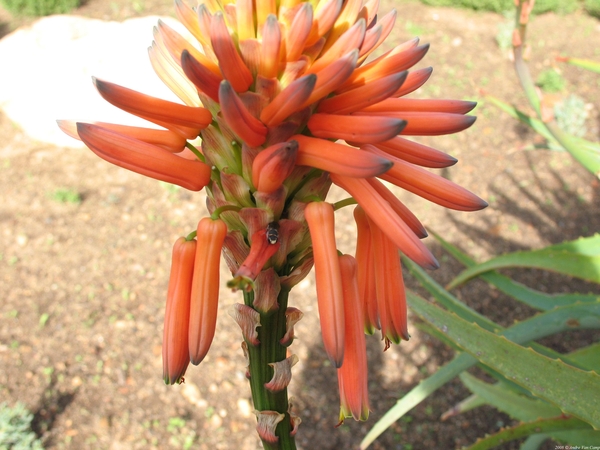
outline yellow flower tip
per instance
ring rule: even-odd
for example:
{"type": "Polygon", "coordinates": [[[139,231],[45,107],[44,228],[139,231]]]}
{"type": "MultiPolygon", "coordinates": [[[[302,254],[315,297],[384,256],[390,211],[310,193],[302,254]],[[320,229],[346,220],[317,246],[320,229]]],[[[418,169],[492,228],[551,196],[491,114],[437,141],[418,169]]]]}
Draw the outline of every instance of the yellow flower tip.
{"type": "Polygon", "coordinates": [[[163,343],[162,351],[163,361],[163,378],[166,384],[177,384],[182,380],[189,363],[188,348],[188,328],[190,312],[190,302],[192,279],[194,268],[194,261],[197,244],[194,240],[188,241],[182,237],[175,242],[172,253],[172,260],[164,322],[163,343]]]}
{"type": "Polygon", "coordinates": [[[199,364],[205,357],[211,345],[214,335],[217,317],[219,290],[220,255],[227,232],[227,227],[223,221],[219,219],[203,218],[197,225],[197,236],[198,244],[195,259],[193,281],[191,293],[191,300],[189,326],[189,359],[195,365],[199,364]]]}
{"type": "Polygon", "coordinates": [[[344,306],[342,282],[335,240],[334,225],[334,212],[331,204],[324,202],[311,202],[306,206],[304,213],[309,229],[312,242],[319,313],[323,341],[326,353],[335,367],[340,367],[344,359],[345,340],[344,327],[344,306]]]}

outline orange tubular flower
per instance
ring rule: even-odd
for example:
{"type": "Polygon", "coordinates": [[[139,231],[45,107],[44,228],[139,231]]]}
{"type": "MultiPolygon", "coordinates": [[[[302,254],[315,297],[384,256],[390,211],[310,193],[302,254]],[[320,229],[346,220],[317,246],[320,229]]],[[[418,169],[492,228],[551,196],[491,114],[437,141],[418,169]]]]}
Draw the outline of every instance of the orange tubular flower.
{"type": "Polygon", "coordinates": [[[322,334],[325,349],[331,361],[339,368],[342,364],[344,356],[344,343],[345,339],[344,326],[344,305],[341,274],[337,257],[334,229],[334,217],[333,208],[329,203],[321,202],[312,202],[307,205],[304,213],[310,232],[313,250],[318,303],[322,334]]]}
{"type": "MultiPolygon", "coordinates": [[[[183,319],[184,310],[177,309],[176,321],[168,306],[168,317],[188,334],[189,359],[196,365],[205,357],[214,336],[219,288],[219,260],[221,248],[233,277],[227,285],[243,291],[244,301],[233,313],[245,332],[249,377],[257,412],[259,434],[267,446],[274,442],[283,449],[290,449],[300,420],[288,409],[286,387],[271,398],[273,368],[284,361],[293,337],[293,325],[303,314],[288,304],[289,291],[315,267],[318,303],[325,352],[339,370],[343,417],[367,418],[368,406],[364,361],[357,326],[369,333],[380,327],[386,344],[408,338],[405,296],[398,250],[426,269],[437,269],[439,263],[421,240],[428,233],[413,213],[381,182],[386,181],[444,207],[464,211],[476,211],[488,205],[475,195],[429,170],[453,166],[457,159],[413,140],[411,136],[455,133],[471,126],[476,118],[468,114],[476,104],[458,100],[402,98],[420,88],[431,76],[432,68],[411,70],[430,49],[416,38],[380,52],[398,17],[395,11],[381,17],[378,0],[202,0],[194,5],[175,0],[176,14],[195,42],[159,21],[149,53],[152,68],[183,104],[156,98],[95,78],[96,89],[106,101],[155,125],[158,129],[102,123],[58,122],[66,133],[81,140],[101,158],[132,171],[193,190],[206,189],[206,205],[212,217],[199,222],[188,324],[183,319]],[[334,235],[334,207],[325,201],[332,183],[347,191],[360,206],[356,211],[358,272],[342,282],[334,235]],[[354,290],[355,279],[363,305],[354,307],[356,294],[343,289],[354,290]],[[369,58],[376,51],[382,55],[369,58]]],[[[177,381],[185,368],[181,359],[166,371],[169,383],[177,381]]],[[[182,333],[169,327],[169,337],[182,333]]],[[[339,201],[340,208],[354,201],[339,201]]]]}
{"type": "Polygon", "coordinates": [[[202,361],[208,352],[214,336],[217,316],[219,285],[220,255],[224,240],[227,234],[227,227],[223,221],[204,218],[199,223],[197,229],[198,247],[196,252],[191,297],[191,301],[189,321],[189,360],[196,365],[202,361]]]}
{"type": "Polygon", "coordinates": [[[343,286],[344,311],[345,319],[345,349],[343,365],[338,369],[338,379],[341,405],[340,412],[340,424],[346,417],[352,417],[356,420],[367,420],[369,412],[367,359],[365,337],[363,330],[363,322],[362,311],[356,278],[357,266],[357,261],[350,255],[339,256],[339,265],[341,274],[345,282],[343,286]]]}
{"type": "Polygon", "coordinates": [[[176,384],[183,380],[183,376],[189,364],[188,345],[188,328],[190,313],[190,301],[195,254],[197,245],[195,240],[189,241],[182,237],[175,242],[173,249],[171,270],[165,315],[162,353],[163,361],[163,377],[166,384],[176,384]]]}

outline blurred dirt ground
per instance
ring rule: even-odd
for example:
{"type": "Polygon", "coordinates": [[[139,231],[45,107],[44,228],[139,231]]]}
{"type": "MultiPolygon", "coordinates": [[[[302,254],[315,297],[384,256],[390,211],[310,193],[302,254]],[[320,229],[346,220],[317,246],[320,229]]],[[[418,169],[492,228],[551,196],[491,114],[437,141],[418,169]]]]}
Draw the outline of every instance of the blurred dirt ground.
{"type": "MultiPolygon", "coordinates": [[[[205,212],[203,195],[174,188],[109,165],[86,150],[58,148],[32,141],[0,114],[0,293],[0,400],[25,402],[35,414],[35,428],[48,449],[259,449],[238,329],[226,312],[240,298],[223,288],[216,338],[206,361],[189,369],[183,386],[166,387],[161,378],[162,323],[171,247],[176,238],[191,231],[205,212]]],[[[480,261],[502,252],[535,248],[595,233],[600,229],[599,182],[564,153],[527,148],[537,137],[481,98],[481,90],[512,103],[524,104],[507,52],[498,48],[494,37],[504,18],[499,15],[429,7],[401,1],[393,41],[398,43],[416,35],[433,46],[419,67],[434,66],[434,76],[414,97],[478,99],[476,125],[460,135],[421,140],[458,157],[459,163],[442,174],[487,199],[491,206],[480,213],[454,213],[399,191],[400,196],[430,228],[480,261]]],[[[378,337],[368,338],[372,415],[367,423],[348,421],[337,430],[338,405],[336,371],[329,366],[320,339],[312,276],[292,291],[291,304],[304,312],[292,350],[300,357],[290,389],[303,422],[298,433],[299,449],[355,449],[370,427],[407,391],[451,358],[453,352],[411,326],[412,340],[384,353],[378,337]]],[[[453,381],[421,404],[379,438],[373,449],[452,449],[511,423],[511,419],[486,406],[440,423],[440,415],[469,394],[459,381],[453,381]]],[[[530,29],[533,76],[552,65],[555,55],[564,54],[599,60],[599,21],[578,13],[562,17],[550,14],[536,18],[530,29]]],[[[465,302],[505,326],[535,313],[476,280],[455,292],[465,302]]],[[[140,15],[174,13],[170,0],[126,1],[88,0],[75,14],[114,20],[140,15]]],[[[587,137],[599,140],[600,78],[572,67],[560,66],[569,88],[592,104],[587,137]]],[[[550,292],[583,291],[600,293],[598,286],[546,273],[521,270],[510,274],[532,287],[550,292]]],[[[543,341],[562,353],[599,339],[598,333],[581,332],[543,341]]],[[[352,252],[355,231],[349,208],[338,215],[338,238],[341,251],[352,252]]],[[[461,268],[430,239],[426,240],[443,264],[433,277],[447,283],[461,268]]],[[[5,33],[26,22],[0,13],[0,30],[5,33]]],[[[418,290],[410,276],[406,284],[418,290]]],[[[516,442],[501,448],[517,449],[516,442]]]]}

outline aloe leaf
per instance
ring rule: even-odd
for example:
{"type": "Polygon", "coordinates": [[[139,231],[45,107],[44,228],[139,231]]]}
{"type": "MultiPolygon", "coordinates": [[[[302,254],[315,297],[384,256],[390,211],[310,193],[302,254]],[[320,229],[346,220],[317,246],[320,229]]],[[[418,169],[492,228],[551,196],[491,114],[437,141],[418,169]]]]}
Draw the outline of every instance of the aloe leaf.
{"type": "Polygon", "coordinates": [[[472,394],[464,399],[448,410],[443,413],[440,418],[441,421],[444,421],[450,418],[484,405],[487,404],[485,400],[476,394],[472,394]]]}
{"type": "Polygon", "coordinates": [[[426,288],[435,299],[449,310],[455,312],[458,316],[470,321],[478,323],[481,327],[494,332],[500,331],[501,327],[497,324],[466,305],[446,290],[428,275],[426,271],[406,257],[402,255],[402,261],[412,275],[420,282],[422,286],[426,288]]]}
{"type": "MultiPolygon", "coordinates": [[[[522,344],[573,328],[568,324],[583,325],[589,328],[600,328],[600,303],[595,309],[580,311],[580,305],[562,307],[539,314],[504,330],[499,334],[510,340],[522,344]],[[578,313],[577,317],[585,316],[584,320],[571,319],[574,315],[574,310],[578,313]]],[[[454,378],[463,371],[477,364],[478,360],[466,353],[460,353],[452,360],[427,379],[423,380],[407,394],[400,399],[373,427],[361,442],[361,449],[365,449],[383,432],[405,414],[436,390],[454,378]]],[[[407,299],[411,308],[416,309],[415,305],[426,301],[407,290],[407,299]]],[[[531,345],[537,350],[544,351],[546,348],[534,343],[531,345]]],[[[546,349],[548,354],[560,356],[570,364],[566,357],[559,355],[546,349]]],[[[461,344],[446,333],[442,327],[441,331],[460,346],[461,344]]]]}
{"type": "Polygon", "coordinates": [[[596,399],[600,398],[600,376],[592,371],[587,372],[568,365],[561,361],[548,358],[535,352],[530,348],[525,348],[503,337],[496,335],[462,319],[455,315],[427,302],[414,294],[409,293],[412,309],[425,320],[444,332],[462,348],[482,363],[505,375],[513,382],[525,388],[537,396],[559,407],[566,414],[572,415],[590,424],[595,428],[600,428],[600,409],[597,408],[596,399]]]}
{"type": "Polygon", "coordinates": [[[577,66],[600,74],[600,62],[584,59],[566,57],[568,58],[556,58],[562,61],[566,62],[572,65],[577,66]]]}
{"type": "MultiPolygon", "coordinates": [[[[478,276],[513,298],[534,308],[546,311],[558,306],[570,305],[580,302],[592,302],[600,300],[600,296],[592,294],[581,294],[577,293],[569,294],[547,294],[530,288],[494,271],[488,271],[478,276]]],[[[438,240],[442,247],[464,265],[470,267],[478,265],[474,260],[434,232],[429,232],[438,240]]]]}
{"type": "Polygon", "coordinates": [[[569,354],[569,359],[572,361],[597,372],[600,373],[600,343],[596,343],[591,345],[577,350],[569,354]]]}
{"type": "Polygon", "coordinates": [[[549,437],[547,434],[537,434],[533,435],[530,435],[521,445],[519,450],[538,450],[539,448],[549,437]]]}
{"type": "Polygon", "coordinates": [[[554,271],[575,277],[595,282],[600,283],[600,234],[546,247],[539,250],[517,252],[506,254],[468,268],[462,272],[448,284],[448,289],[455,287],[476,276],[485,272],[502,268],[517,267],[535,268],[554,271]]]}
{"type": "Polygon", "coordinates": [[[535,420],[536,421],[522,423],[513,427],[505,428],[494,434],[478,440],[476,443],[468,447],[463,447],[463,450],[485,450],[493,448],[501,444],[532,435],[550,431],[565,430],[582,430],[589,429],[590,425],[574,417],[559,416],[551,418],[535,420]]]}
{"type": "Polygon", "coordinates": [[[526,114],[514,107],[492,96],[487,95],[487,99],[514,118],[529,126],[537,133],[544,137],[552,146],[558,146],[568,151],[588,170],[592,173],[597,176],[600,170],[600,145],[575,136],[570,135],[561,130],[555,123],[550,123],[546,124],[540,120],[526,114]]]}
{"type": "Polygon", "coordinates": [[[460,376],[461,381],[472,393],[477,395],[489,404],[513,418],[522,421],[531,421],[540,418],[545,418],[557,416],[561,414],[561,410],[555,406],[544,401],[519,394],[505,387],[500,383],[492,384],[486,383],[464,371],[460,376]]]}

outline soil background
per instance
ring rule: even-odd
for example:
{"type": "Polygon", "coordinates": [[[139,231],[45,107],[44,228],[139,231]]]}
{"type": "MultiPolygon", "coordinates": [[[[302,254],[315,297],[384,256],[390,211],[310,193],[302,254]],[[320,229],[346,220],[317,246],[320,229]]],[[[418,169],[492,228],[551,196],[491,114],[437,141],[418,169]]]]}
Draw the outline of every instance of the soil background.
{"type": "MultiPolygon", "coordinates": [[[[31,140],[4,116],[0,114],[0,401],[23,402],[35,413],[34,428],[48,449],[259,449],[238,329],[226,312],[239,297],[223,288],[216,336],[208,357],[200,366],[189,368],[184,385],[165,387],[161,377],[162,322],[172,242],[194,229],[198,220],[206,214],[204,194],[190,193],[114,167],[86,150],[59,148],[31,140]],[[81,202],[71,202],[60,190],[79,193],[81,202]]],[[[599,182],[564,152],[549,151],[535,135],[482,98],[481,90],[527,110],[507,51],[499,48],[494,38],[505,17],[496,14],[428,7],[411,1],[393,4],[384,0],[383,11],[396,7],[399,13],[390,45],[418,36],[433,46],[419,67],[434,66],[433,78],[413,97],[477,99],[477,123],[459,135],[420,140],[458,157],[459,163],[441,173],[489,201],[490,207],[479,213],[454,213],[398,190],[398,196],[411,207],[427,226],[480,261],[503,252],[537,248],[596,233],[600,228],[599,182]]],[[[355,449],[370,427],[406,392],[452,357],[453,351],[411,326],[412,340],[385,351],[377,335],[368,339],[372,414],[365,424],[348,420],[338,429],[338,396],[335,370],[328,364],[320,338],[312,274],[291,293],[290,304],[304,311],[292,349],[300,358],[289,390],[303,422],[296,438],[300,449],[355,449]]],[[[442,422],[439,415],[470,394],[456,379],[416,407],[379,438],[372,449],[449,449],[461,447],[512,422],[510,418],[486,406],[442,422]]],[[[530,26],[531,68],[534,76],[551,66],[557,54],[600,60],[600,22],[580,12],[565,16],[550,14],[537,17],[530,26]]],[[[453,292],[473,308],[505,326],[536,313],[477,280],[453,292]]],[[[117,21],[139,15],[175,15],[171,0],[89,0],[72,14],[117,21]]],[[[599,141],[600,77],[573,67],[559,66],[569,89],[589,102],[588,138],[599,141]]],[[[598,286],[540,271],[520,270],[506,272],[523,283],[546,292],[598,292],[598,286]]],[[[572,332],[542,342],[563,353],[598,340],[597,332],[572,332]]],[[[349,207],[338,214],[337,236],[341,251],[353,252],[355,230],[349,207]]],[[[443,266],[431,275],[444,284],[460,272],[462,266],[442,252],[432,237],[426,240],[443,266]]],[[[0,36],[31,22],[0,10],[0,36]]],[[[421,293],[415,281],[407,275],[407,285],[421,293]]],[[[332,199],[342,198],[343,193],[333,190],[332,199]]],[[[10,62],[4,61],[2,70],[10,70],[10,62]]],[[[500,448],[517,449],[518,442],[500,448]]],[[[549,441],[542,448],[554,449],[549,441]]]]}

